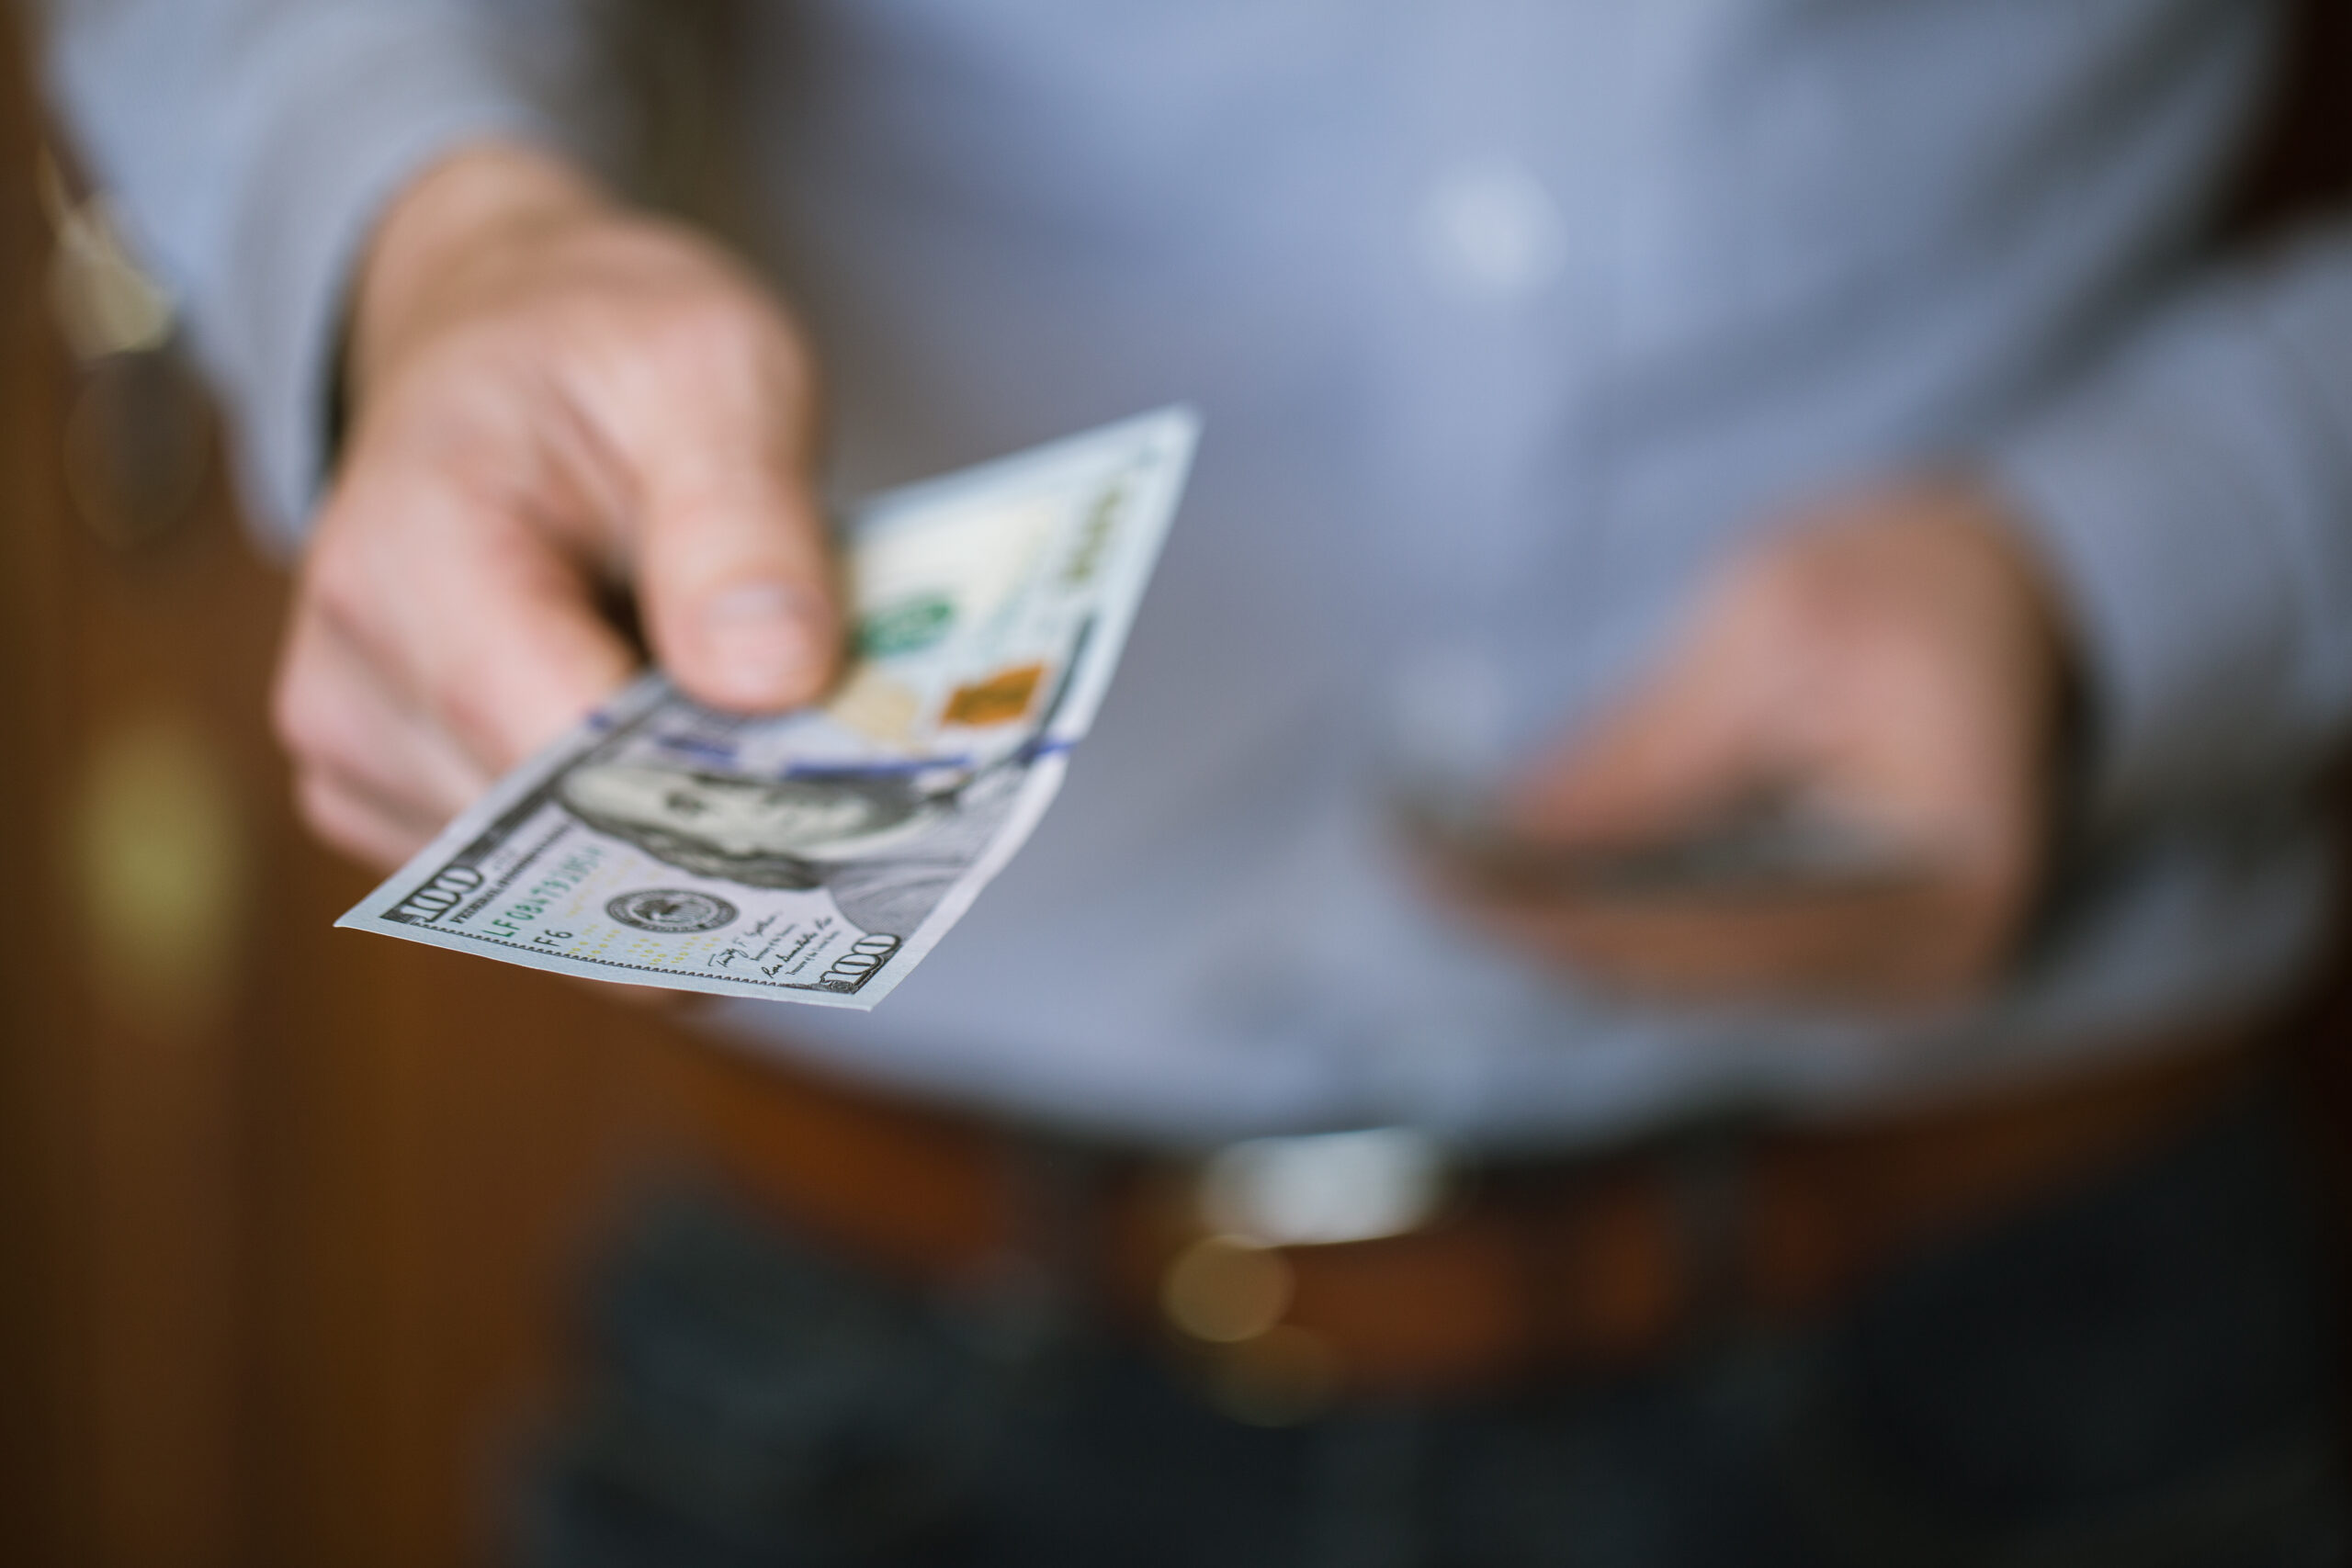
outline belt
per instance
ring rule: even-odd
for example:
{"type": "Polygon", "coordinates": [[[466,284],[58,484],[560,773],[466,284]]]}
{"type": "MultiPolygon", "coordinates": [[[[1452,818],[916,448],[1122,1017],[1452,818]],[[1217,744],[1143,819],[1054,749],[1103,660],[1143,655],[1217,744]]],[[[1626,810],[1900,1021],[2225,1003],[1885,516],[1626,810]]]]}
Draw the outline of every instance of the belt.
{"type": "Polygon", "coordinates": [[[1553,1371],[1629,1367],[1723,1327],[1818,1314],[1899,1260],[2125,1166],[2222,1102],[2252,1077],[2267,1032],[2244,1025],[2145,1045],[2121,1065],[1974,1100],[1826,1125],[1716,1124],[1574,1158],[1497,1163],[1456,1172],[1441,1201],[1412,1205],[1399,1234],[1306,1243],[1227,1223],[1210,1176],[1231,1166],[1037,1143],[979,1119],[901,1102],[719,1048],[700,1047],[687,1107],[701,1149],[738,1188],[797,1228],[883,1271],[946,1290],[980,1289],[1046,1260],[1051,1275],[1086,1298],[1080,1304],[1195,1362],[1211,1396],[1237,1415],[1274,1423],[1306,1416],[1342,1393],[1463,1393],[1553,1371]]]}

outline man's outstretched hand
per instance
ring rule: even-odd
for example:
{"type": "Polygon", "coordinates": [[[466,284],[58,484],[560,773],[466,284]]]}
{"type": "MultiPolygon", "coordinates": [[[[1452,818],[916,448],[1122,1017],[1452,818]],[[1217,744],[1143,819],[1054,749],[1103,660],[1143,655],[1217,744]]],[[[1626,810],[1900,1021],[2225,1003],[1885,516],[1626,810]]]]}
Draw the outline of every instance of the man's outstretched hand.
{"type": "Polygon", "coordinates": [[[2059,608],[2023,537],[1995,498],[1965,483],[1938,482],[1872,493],[1783,530],[1726,570],[1651,679],[1602,722],[1519,779],[1506,808],[1512,832],[1542,845],[1607,850],[1668,842],[1697,833],[1759,797],[1796,801],[1887,846],[1906,875],[1832,890],[1743,891],[1722,895],[1499,897],[1464,888],[1472,914],[1522,948],[1623,990],[1671,998],[1914,1006],[1960,998],[1990,979],[2012,949],[2042,880],[2056,751],[2071,675],[2059,608]]]}
{"type": "Polygon", "coordinates": [[[300,804],[311,829],[341,850],[381,868],[401,862],[490,783],[613,692],[641,659],[607,608],[632,594],[652,653],[688,693],[717,706],[779,710],[819,695],[837,663],[840,622],[812,471],[817,402],[812,359],[777,307],[742,270],[691,232],[619,209],[557,161],[521,148],[480,145],[435,164],[393,203],[361,268],[349,324],[345,455],[303,566],[275,694],[276,724],[296,763],[300,804]]]}

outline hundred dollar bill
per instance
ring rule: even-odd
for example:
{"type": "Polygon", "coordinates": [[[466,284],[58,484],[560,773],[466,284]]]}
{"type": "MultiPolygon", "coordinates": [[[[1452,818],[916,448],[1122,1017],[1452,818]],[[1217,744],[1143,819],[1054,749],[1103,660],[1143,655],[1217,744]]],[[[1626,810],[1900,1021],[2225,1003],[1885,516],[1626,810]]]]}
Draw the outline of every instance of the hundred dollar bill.
{"type": "Polygon", "coordinates": [[[748,718],[695,705],[657,674],[647,675],[499,784],[337,923],[560,973],[659,987],[870,1010],[929,953],[1023,842],[1061,784],[1069,748],[1084,735],[1104,693],[1179,498],[1196,436],[1196,420],[1181,408],[1152,414],[868,501],[844,518],[839,538],[856,642],[845,677],[822,705],[780,716],[748,718]]]}

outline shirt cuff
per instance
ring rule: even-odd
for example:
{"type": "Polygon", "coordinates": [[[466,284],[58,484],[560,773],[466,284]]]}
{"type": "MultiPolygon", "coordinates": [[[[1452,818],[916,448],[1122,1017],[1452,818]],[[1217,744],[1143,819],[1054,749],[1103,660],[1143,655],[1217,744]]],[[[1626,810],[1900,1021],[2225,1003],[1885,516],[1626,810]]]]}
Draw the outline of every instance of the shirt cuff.
{"type": "Polygon", "coordinates": [[[232,240],[219,254],[230,274],[198,291],[215,306],[193,321],[198,350],[209,362],[238,417],[237,462],[247,505],[264,536],[290,550],[300,546],[327,475],[334,390],[351,280],[378,220],[396,193],[431,162],[461,143],[491,138],[558,145],[562,139],[524,96],[496,76],[479,51],[441,29],[401,27],[398,19],[368,15],[349,19],[350,37],[302,53],[307,77],[276,104],[247,170],[232,240]]]}
{"type": "Polygon", "coordinates": [[[2279,468],[2245,400],[2278,406],[2258,395],[2268,376],[2253,344],[2210,339],[2172,365],[2137,365],[2077,394],[1983,455],[1991,478],[2043,557],[2072,615],[2087,713],[2088,807],[2094,822],[2140,821],[2233,794],[2295,761],[2281,750],[2296,657],[2302,586],[2278,513],[2285,501],[2268,478],[2279,468]]]}

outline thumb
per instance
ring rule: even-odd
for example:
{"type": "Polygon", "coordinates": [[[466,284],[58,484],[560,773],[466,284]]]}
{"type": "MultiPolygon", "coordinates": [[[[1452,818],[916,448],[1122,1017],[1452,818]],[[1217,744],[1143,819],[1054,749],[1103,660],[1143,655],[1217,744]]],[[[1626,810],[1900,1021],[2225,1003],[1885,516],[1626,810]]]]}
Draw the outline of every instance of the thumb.
{"type": "Polygon", "coordinates": [[[644,433],[635,572],[647,632],[658,660],[690,696],[713,705],[742,711],[777,711],[812,701],[829,685],[840,659],[841,625],[826,528],[809,475],[808,441],[773,422],[746,417],[729,421],[678,420],[644,433]]]}

